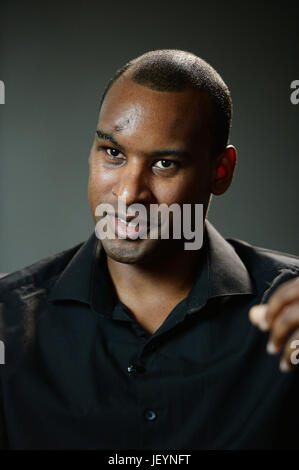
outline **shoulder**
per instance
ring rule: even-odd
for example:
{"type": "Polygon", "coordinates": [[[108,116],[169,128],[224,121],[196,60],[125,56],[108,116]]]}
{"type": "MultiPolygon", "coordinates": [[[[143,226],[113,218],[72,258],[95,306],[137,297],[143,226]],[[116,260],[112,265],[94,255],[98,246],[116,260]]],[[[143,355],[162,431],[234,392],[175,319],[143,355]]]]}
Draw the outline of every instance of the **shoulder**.
{"type": "Polygon", "coordinates": [[[261,268],[262,267],[266,269],[275,269],[288,268],[292,269],[297,270],[299,269],[299,257],[295,255],[279,251],[277,251],[258,246],[252,245],[242,240],[228,238],[227,240],[234,248],[237,253],[246,260],[247,264],[253,267],[261,268]]]}
{"type": "Polygon", "coordinates": [[[227,242],[231,244],[243,262],[256,286],[257,290],[261,292],[264,292],[263,301],[267,301],[267,299],[273,291],[281,284],[292,278],[299,276],[299,257],[295,255],[287,253],[253,245],[241,240],[228,238],[227,242]]]}
{"type": "Polygon", "coordinates": [[[25,295],[37,289],[46,289],[52,285],[82,245],[85,242],[82,242],[70,248],[40,260],[30,265],[5,276],[0,279],[0,300],[13,295],[17,293],[25,295]]]}
{"type": "Polygon", "coordinates": [[[4,320],[3,315],[9,311],[10,318],[14,317],[14,312],[21,310],[16,307],[21,305],[24,306],[24,303],[28,303],[29,299],[46,299],[49,291],[64,269],[82,245],[85,242],[81,242],[73,247],[42,259],[32,264],[10,274],[6,275],[0,279],[0,322],[4,320]]]}
{"type": "MultiPolygon", "coordinates": [[[[41,260],[31,265],[5,276],[0,279],[0,339],[5,347],[5,371],[13,370],[15,365],[22,361],[32,349],[35,341],[35,332],[37,323],[42,313],[52,287],[62,272],[82,245],[83,242],[73,247],[41,260]]],[[[3,371],[0,367],[0,376],[2,376],[3,371]]]]}

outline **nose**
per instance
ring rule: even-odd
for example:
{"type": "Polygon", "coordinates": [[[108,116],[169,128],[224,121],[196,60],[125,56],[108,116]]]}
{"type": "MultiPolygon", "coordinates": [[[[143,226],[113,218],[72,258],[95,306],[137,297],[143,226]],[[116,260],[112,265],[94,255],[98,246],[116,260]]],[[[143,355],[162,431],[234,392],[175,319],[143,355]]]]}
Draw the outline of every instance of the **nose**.
{"type": "Polygon", "coordinates": [[[144,164],[140,163],[128,163],[119,169],[117,180],[112,189],[112,193],[121,200],[125,202],[127,206],[136,203],[140,203],[147,204],[151,202],[153,197],[149,182],[149,179],[147,175],[147,169],[144,164]]]}

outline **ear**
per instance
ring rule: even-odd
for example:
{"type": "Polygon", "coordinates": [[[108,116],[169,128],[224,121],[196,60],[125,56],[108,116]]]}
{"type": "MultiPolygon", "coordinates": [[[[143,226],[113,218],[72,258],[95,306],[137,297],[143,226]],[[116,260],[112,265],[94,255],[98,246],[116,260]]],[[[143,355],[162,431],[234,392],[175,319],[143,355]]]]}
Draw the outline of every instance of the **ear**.
{"type": "Polygon", "coordinates": [[[235,147],[232,145],[227,145],[226,150],[216,157],[213,163],[211,185],[211,193],[215,195],[219,195],[224,193],[229,187],[232,181],[236,162],[237,153],[235,147]]]}

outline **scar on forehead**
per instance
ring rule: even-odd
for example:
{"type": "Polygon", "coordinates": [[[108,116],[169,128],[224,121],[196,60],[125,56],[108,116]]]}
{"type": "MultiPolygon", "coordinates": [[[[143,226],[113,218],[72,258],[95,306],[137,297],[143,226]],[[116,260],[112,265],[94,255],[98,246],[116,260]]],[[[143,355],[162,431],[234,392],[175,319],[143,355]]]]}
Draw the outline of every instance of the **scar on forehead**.
{"type": "Polygon", "coordinates": [[[137,122],[140,118],[142,114],[142,110],[140,106],[136,105],[135,105],[128,110],[124,110],[123,116],[119,117],[116,122],[114,127],[115,131],[119,131],[124,130],[130,127],[135,126],[137,122]]]}
{"type": "Polygon", "coordinates": [[[125,129],[132,123],[132,119],[128,118],[126,118],[120,121],[114,126],[114,130],[116,131],[120,131],[125,129]]]}

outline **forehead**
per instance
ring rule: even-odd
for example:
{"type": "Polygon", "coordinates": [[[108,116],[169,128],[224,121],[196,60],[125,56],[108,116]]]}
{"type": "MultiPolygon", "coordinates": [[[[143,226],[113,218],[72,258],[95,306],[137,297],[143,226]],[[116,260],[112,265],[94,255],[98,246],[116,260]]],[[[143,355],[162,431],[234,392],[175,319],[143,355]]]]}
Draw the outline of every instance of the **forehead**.
{"type": "Polygon", "coordinates": [[[106,132],[118,132],[124,135],[139,136],[143,139],[161,141],[169,140],[187,143],[197,137],[207,129],[208,111],[208,100],[207,95],[190,89],[179,92],[160,92],[135,83],[127,77],[121,76],[110,88],[104,100],[99,117],[99,127],[106,132]]]}

